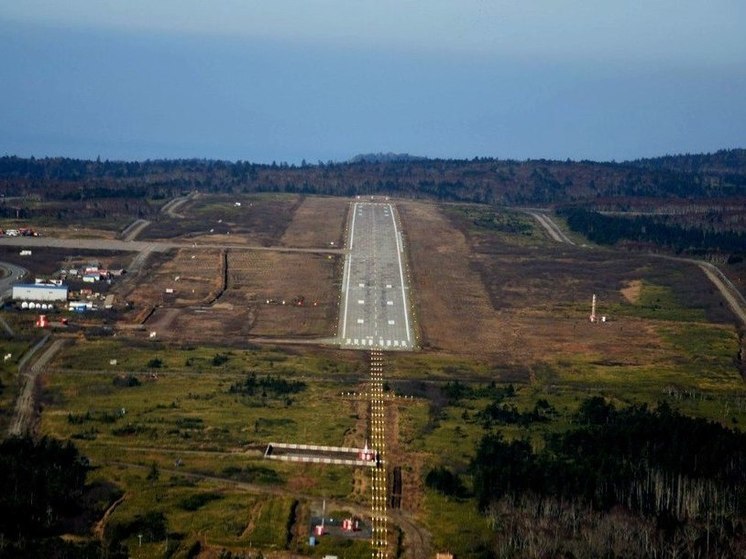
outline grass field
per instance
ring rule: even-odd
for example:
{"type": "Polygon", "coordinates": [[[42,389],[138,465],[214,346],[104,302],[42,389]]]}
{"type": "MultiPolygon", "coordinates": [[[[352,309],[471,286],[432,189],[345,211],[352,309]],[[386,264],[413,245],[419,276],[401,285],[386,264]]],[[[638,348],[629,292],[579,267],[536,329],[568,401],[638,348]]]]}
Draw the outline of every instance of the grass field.
{"type": "MultiPolygon", "coordinates": [[[[172,544],[155,535],[140,548],[135,531],[124,537],[128,547],[151,557],[161,556],[167,544],[182,551],[198,540],[210,548],[281,550],[308,545],[296,536],[290,516],[297,497],[348,498],[354,490],[353,472],[350,468],[265,462],[260,455],[269,441],[335,445],[364,443],[365,433],[356,431],[359,419],[356,401],[344,397],[333,375],[355,375],[358,365],[354,360],[337,362],[328,355],[301,356],[270,349],[223,351],[201,347],[179,350],[169,348],[129,347],[126,342],[108,340],[68,346],[60,356],[54,372],[46,376],[43,392],[44,411],[41,432],[75,442],[96,468],[93,479],[116,484],[127,496],[110,521],[111,529],[125,533],[140,522],[143,511],[163,513],[172,544]],[[281,396],[268,387],[251,395],[231,390],[242,385],[251,370],[260,379],[273,378],[306,383],[301,391],[281,396]],[[279,490],[286,495],[266,498],[279,490]],[[117,366],[108,364],[115,357],[117,366]]],[[[324,544],[328,552],[347,549],[356,556],[369,551],[367,544],[349,546],[345,540],[324,544]]]]}

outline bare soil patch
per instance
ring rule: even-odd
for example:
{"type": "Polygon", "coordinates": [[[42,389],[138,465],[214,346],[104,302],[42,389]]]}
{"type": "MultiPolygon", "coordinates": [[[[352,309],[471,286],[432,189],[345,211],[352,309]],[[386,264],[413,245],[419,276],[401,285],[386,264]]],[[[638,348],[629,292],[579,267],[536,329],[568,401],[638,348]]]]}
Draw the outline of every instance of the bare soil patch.
{"type": "Polygon", "coordinates": [[[642,280],[633,280],[628,283],[626,287],[622,288],[620,291],[624,298],[629,302],[633,304],[638,303],[642,289],[642,280]]]}
{"type": "Polygon", "coordinates": [[[434,204],[405,202],[397,205],[406,239],[414,286],[415,311],[421,333],[421,344],[424,348],[441,349],[451,352],[476,353],[489,352],[489,345],[502,344],[505,338],[478,272],[472,264],[470,256],[471,250],[463,233],[454,228],[434,204]]]}
{"type": "Polygon", "coordinates": [[[321,247],[328,248],[341,247],[344,242],[344,228],[349,207],[349,200],[345,198],[327,197],[305,197],[295,212],[292,219],[280,241],[283,246],[298,247],[321,247]]]}
{"type": "Polygon", "coordinates": [[[128,297],[136,306],[129,318],[145,309],[156,307],[145,323],[148,329],[157,331],[158,338],[186,342],[233,343],[245,342],[249,337],[308,338],[334,336],[336,327],[341,267],[341,258],[336,256],[296,253],[280,253],[264,251],[189,248],[177,251],[171,259],[150,270],[128,297]]]}
{"type": "Polygon", "coordinates": [[[152,305],[162,305],[172,307],[186,307],[206,303],[217,294],[222,287],[221,270],[222,257],[219,249],[188,248],[176,251],[172,258],[150,267],[136,287],[128,296],[137,308],[152,305]]]}
{"type": "Polygon", "coordinates": [[[248,251],[244,252],[232,251],[228,253],[228,287],[219,301],[237,307],[250,306],[255,314],[250,334],[257,336],[285,336],[312,337],[333,335],[336,324],[341,276],[341,257],[325,255],[248,251]]]}

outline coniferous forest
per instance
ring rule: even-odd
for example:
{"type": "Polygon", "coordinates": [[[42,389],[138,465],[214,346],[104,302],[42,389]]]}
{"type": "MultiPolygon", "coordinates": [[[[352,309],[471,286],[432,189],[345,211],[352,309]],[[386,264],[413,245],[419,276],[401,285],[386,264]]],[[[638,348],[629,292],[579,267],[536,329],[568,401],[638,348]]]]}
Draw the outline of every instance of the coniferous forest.
{"type": "MultiPolygon", "coordinates": [[[[740,557],[746,549],[746,526],[743,521],[746,504],[746,435],[709,421],[685,417],[664,404],[652,409],[641,404],[619,409],[597,396],[583,401],[568,431],[546,436],[541,443],[523,439],[507,441],[491,428],[479,443],[466,478],[472,480],[471,487],[458,473],[439,466],[427,474],[427,485],[453,498],[474,498],[493,526],[497,539],[494,550],[500,556],[581,557],[740,557]]],[[[505,423],[503,419],[495,421],[489,428],[505,423]]]]}

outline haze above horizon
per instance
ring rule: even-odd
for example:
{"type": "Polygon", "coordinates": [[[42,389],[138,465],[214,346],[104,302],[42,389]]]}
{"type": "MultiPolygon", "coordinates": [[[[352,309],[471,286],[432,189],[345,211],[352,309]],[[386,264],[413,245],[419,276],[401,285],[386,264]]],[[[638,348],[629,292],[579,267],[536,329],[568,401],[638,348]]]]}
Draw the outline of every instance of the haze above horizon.
{"type": "Polygon", "coordinates": [[[0,8],[0,154],[114,159],[201,158],[256,161],[346,160],[359,153],[392,152],[446,158],[476,157],[617,160],[746,146],[746,33],[746,4],[736,1],[633,1],[611,5],[573,0],[426,2],[382,0],[378,2],[218,1],[175,0],[114,2],[30,0],[0,8]]]}

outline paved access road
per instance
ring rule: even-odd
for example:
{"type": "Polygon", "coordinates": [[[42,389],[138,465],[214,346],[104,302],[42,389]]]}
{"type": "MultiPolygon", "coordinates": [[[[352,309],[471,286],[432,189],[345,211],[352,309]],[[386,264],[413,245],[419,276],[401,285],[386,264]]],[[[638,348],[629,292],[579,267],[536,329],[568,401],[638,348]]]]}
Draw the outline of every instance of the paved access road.
{"type": "Polygon", "coordinates": [[[296,253],[305,253],[342,254],[343,250],[327,248],[304,248],[215,243],[186,241],[129,241],[109,239],[62,239],[50,237],[0,237],[0,246],[14,246],[27,248],[42,247],[73,249],[105,250],[131,252],[164,252],[174,249],[190,248],[211,249],[211,248],[236,250],[296,253]]]}
{"type": "Polygon", "coordinates": [[[389,203],[357,202],[353,204],[342,290],[342,308],[339,331],[342,347],[373,347],[389,350],[407,350],[413,347],[407,290],[403,265],[403,245],[393,206],[389,203]]]}
{"type": "Polygon", "coordinates": [[[5,275],[0,280],[0,299],[4,299],[6,296],[9,297],[13,284],[20,283],[22,279],[28,272],[25,268],[6,262],[0,262],[0,267],[5,271],[5,275]]]}

